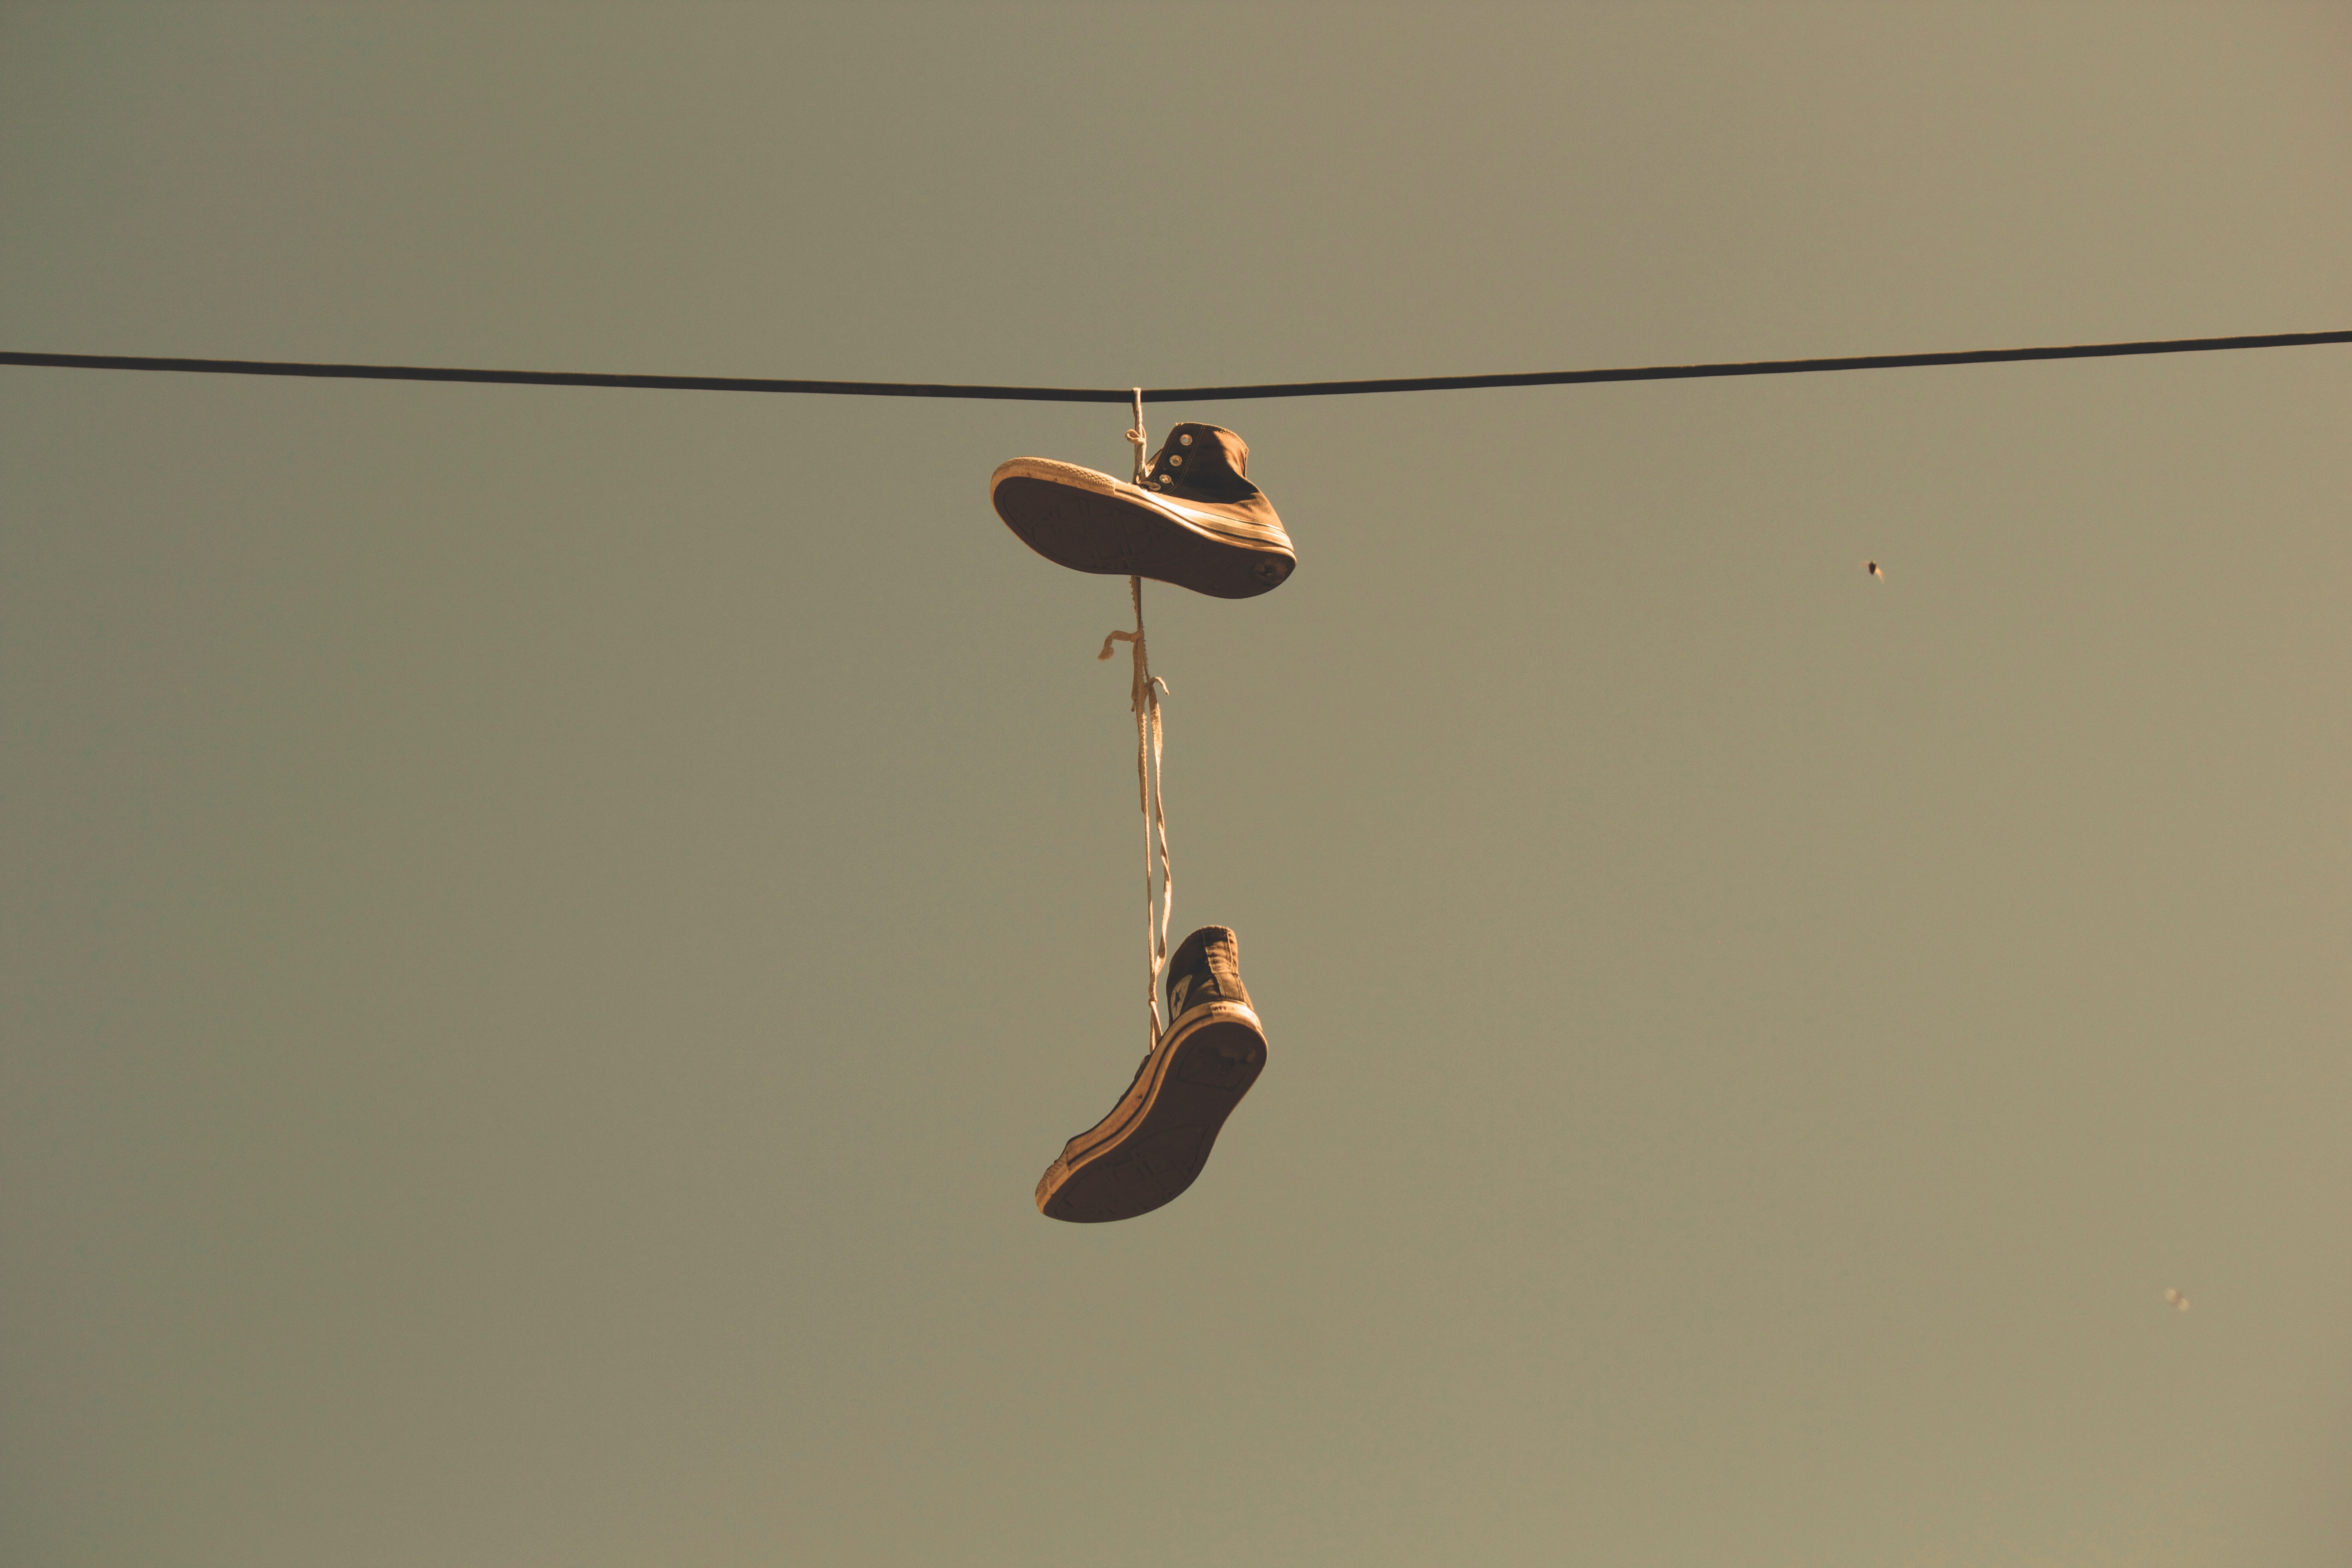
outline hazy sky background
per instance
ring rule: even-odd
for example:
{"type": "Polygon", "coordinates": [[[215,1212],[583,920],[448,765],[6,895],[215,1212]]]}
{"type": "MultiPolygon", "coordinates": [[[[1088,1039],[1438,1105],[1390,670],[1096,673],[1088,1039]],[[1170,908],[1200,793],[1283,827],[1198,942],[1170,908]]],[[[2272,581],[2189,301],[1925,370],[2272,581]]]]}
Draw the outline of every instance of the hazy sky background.
{"type": "MultiPolygon", "coordinates": [[[[1123,468],[1119,408],[0,372],[0,1555],[26,1568],[929,1564],[2312,1565],[2352,1561],[2351,1058],[2352,348],[2184,358],[1171,407],[1239,430],[1301,553],[1288,585],[1238,605],[1148,589],[1155,668],[1166,676],[1177,927],[1234,925],[1272,1060],[1190,1194],[1132,1224],[1068,1227],[1034,1212],[1037,1173],[1125,1088],[1139,1046],[1140,880],[1125,665],[1093,660],[1126,591],[1032,556],[989,510],[989,471],[1022,453],[1123,468]]],[[[2352,9],[2340,5],[1567,7],[121,5],[0,4],[0,348],[848,379],[1174,386],[2352,328],[2352,9]]]]}

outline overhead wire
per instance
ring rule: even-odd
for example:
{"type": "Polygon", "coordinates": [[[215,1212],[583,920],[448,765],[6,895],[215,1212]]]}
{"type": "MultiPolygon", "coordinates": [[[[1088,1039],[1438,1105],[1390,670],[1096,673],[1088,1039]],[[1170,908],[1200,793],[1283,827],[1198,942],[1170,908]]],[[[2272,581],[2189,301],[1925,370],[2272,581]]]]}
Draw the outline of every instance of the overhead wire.
{"type": "MultiPolygon", "coordinates": [[[[1145,403],[1175,403],[1675,380],[2184,353],[2352,342],[2350,331],[1986,350],[1487,374],[1143,389],[1139,398],[1145,403]]],[[[368,380],[1074,403],[1127,403],[1139,395],[1134,387],[1087,388],[659,375],[0,352],[0,364],[36,367],[368,380]]]]}

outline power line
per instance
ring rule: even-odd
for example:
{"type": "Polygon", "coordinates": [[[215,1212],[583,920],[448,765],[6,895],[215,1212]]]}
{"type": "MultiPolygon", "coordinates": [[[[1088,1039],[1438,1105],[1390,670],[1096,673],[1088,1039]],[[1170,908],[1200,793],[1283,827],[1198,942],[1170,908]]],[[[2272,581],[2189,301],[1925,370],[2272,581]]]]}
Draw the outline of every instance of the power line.
{"type": "MultiPolygon", "coordinates": [[[[1456,376],[1145,389],[1144,402],[1165,403],[1671,380],[2161,354],[2352,342],[2352,331],[1976,351],[1456,376]]],[[[1079,403],[1128,403],[1130,388],[1067,388],[652,375],[38,353],[0,352],[0,365],[373,380],[1079,403]]]]}

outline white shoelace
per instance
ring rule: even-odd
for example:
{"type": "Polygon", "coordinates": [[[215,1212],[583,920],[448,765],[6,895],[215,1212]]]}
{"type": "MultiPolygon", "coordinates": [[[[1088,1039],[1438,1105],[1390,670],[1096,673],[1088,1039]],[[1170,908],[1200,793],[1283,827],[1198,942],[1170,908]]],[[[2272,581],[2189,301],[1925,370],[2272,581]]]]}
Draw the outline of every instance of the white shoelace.
{"type": "Polygon", "coordinates": [[[1172,879],[1166,829],[1162,787],[1163,741],[1160,700],[1168,689],[1165,681],[1150,674],[1140,598],[1140,577],[1130,576],[1129,584],[1137,626],[1133,632],[1113,631],[1106,637],[1097,659],[1108,660],[1114,642],[1129,642],[1132,655],[1131,705],[1137,720],[1139,803],[1144,818],[1147,905],[1147,997],[1150,1045],[1155,1048],[1162,1028],[1158,987],[1167,961],[1169,927],[1172,912],[1172,879]]]}

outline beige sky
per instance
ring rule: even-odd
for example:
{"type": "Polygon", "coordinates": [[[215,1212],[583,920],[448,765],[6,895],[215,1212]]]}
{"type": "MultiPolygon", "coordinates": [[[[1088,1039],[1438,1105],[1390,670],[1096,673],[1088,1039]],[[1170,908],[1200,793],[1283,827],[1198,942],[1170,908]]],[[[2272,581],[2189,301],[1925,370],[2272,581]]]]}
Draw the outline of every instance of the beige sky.
{"type": "MultiPolygon", "coordinates": [[[[1153,409],[1233,426],[1301,550],[1296,578],[1255,602],[1147,595],[1167,710],[1177,927],[1235,926],[1272,1059],[1190,1194],[1127,1226],[1060,1226],[1031,1206],[1037,1173],[1125,1087],[1137,1048],[1140,903],[1125,673],[1092,658],[1126,594],[1029,555],[988,510],[987,475],[1014,454],[1123,467],[1120,409],[0,372],[0,1557],[33,1565],[1517,1564],[2338,1566],[2352,1550],[2347,1097],[2352,348],[2153,360],[1153,409]]],[[[110,6],[0,5],[0,348],[862,379],[1174,386],[2352,328],[2352,14],[2340,5],[1463,7],[110,6]]]]}

